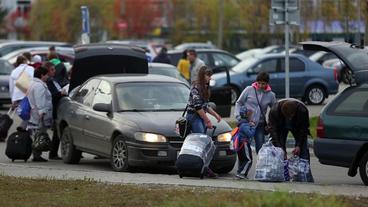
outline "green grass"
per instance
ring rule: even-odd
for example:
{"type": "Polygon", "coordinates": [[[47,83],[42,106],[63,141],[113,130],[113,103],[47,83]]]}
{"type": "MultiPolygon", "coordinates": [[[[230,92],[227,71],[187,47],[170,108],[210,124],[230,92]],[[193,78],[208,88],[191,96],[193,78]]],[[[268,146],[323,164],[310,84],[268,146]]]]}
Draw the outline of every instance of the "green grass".
{"type": "MultiPolygon", "coordinates": [[[[316,138],[316,129],[318,117],[311,117],[309,123],[310,121],[310,131],[312,135],[312,138],[316,138]]],[[[232,121],[227,123],[233,128],[235,128],[237,126],[237,122],[236,121],[232,121]]],[[[290,137],[292,137],[290,133],[289,136],[290,137]]]]}
{"type": "Polygon", "coordinates": [[[115,185],[96,182],[88,180],[66,181],[55,180],[18,178],[5,176],[0,176],[0,206],[13,207],[17,206],[22,207],[62,207],[66,206],[89,207],[130,206],[128,207],[143,206],[160,206],[169,207],[206,206],[224,207],[251,206],[274,207],[285,207],[289,206],[298,207],[305,207],[309,206],[318,207],[335,207],[364,206],[368,200],[367,198],[357,198],[338,196],[325,196],[314,194],[305,194],[282,192],[267,192],[243,190],[231,189],[222,189],[198,187],[190,187],[159,185],[115,185]]]}

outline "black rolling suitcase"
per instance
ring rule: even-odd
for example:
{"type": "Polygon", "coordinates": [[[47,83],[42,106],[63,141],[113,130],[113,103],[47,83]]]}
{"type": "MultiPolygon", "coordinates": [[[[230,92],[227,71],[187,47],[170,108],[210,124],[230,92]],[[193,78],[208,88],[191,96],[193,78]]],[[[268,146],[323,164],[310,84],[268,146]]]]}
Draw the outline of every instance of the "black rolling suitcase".
{"type": "Polygon", "coordinates": [[[13,133],[8,137],[7,144],[5,152],[6,156],[12,160],[14,163],[14,160],[24,160],[25,162],[28,160],[32,153],[32,140],[31,140],[29,132],[25,131],[18,131],[13,133]]]}
{"type": "Polygon", "coordinates": [[[11,108],[7,114],[1,114],[0,117],[0,140],[5,140],[8,135],[8,132],[13,123],[13,121],[11,117],[12,116],[14,115],[14,112],[12,113],[11,108]],[[13,114],[11,115],[9,114],[11,113],[13,114]]]}
{"type": "MultiPolygon", "coordinates": [[[[178,173],[181,179],[183,176],[190,177],[199,177],[202,179],[204,175],[207,171],[209,165],[213,157],[216,148],[213,141],[211,137],[204,134],[194,133],[190,134],[186,137],[178,157],[175,164],[178,173]]],[[[215,130],[214,128],[213,134],[215,130]]]]}

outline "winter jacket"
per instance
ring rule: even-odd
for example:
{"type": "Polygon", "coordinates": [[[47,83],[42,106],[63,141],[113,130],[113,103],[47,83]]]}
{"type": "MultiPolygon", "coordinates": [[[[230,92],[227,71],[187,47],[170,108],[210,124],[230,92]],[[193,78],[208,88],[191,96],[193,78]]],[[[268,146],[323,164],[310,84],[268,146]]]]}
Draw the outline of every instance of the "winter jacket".
{"type": "Polygon", "coordinates": [[[240,109],[245,106],[247,109],[252,111],[252,116],[250,120],[254,122],[256,127],[259,123],[263,123],[264,117],[259,106],[256,96],[256,92],[257,94],[260,105],[262,108],[263,113],[266,114],[267,110],[268,107],[272,107],[276,102],[276,98],[274,92],[272,92],[271,87],[268,85],[266,89],[264,90],[259,87],[257,83],[257,81],[250,86],[246,87],[241,94],[236,102],[235,107],[235,117],[238,121],[239,120],[241,119],[240,114],[240,109]]]}
{"type": "Polygon", "coordinates": [[[54,64],[56,72],[55,73],[54,79],[58,82],[61,87],[63,87],[69,83],[67,71],[65,66],[59,59],[55,58],[49,61],[54,64]]]}
{"type": "Polygon", "coordinates": [[[269,121],[270,133],[273,142],[275,146],[283,147],[285,150],[285,146],[281,146],[282,141],[280,136],[282,129],[285,129],[286,125],[286,120],[284,116],[281,111],[281,107],[286,100],[293,101],[297,104],[297,109],[296,113],[290,122],[291,123],[291,127],[290,131],[295,131],[297,132],[294,136],[296,135],[295,140],[295,146],[302,148],[303,142],[304,144],[306,140],[309,133],[310,135],[309,128],[309,113],[307,108],[304,103],[296,99],[290,98],[284,99],[278,101],[271,109],[269,115],[269,121]]]}
{"type": "Polygon", "coordinates": [[[167,54],[168,53],[159,53],[153,60],[152,62],[162,63],[171,64],[171,62],[167,54]]]}
{"type": "Polygon", "coordinates": [[[52,97],[50,92],[48,89],[47,85],[43,81],[38,78],[34,78],[28,91],[27,97],[28,97],[31,107],[31,114],[29,122],[29,128],[39,128],[41,120],[40,119],[40,114],[43,114],[43,125],[46,127],[50,127],[52,124],[53,117],[52,116],[52,107],[53,109],[52,101],[52,97]]]}
{"type": "Polygon", "coordinates": [[[34,73],[34,68],[26,64],[21,64],[12,71],[9,78],[9,91],[12,102],[18,101],[22,100],[25,96],[25,93],[24,93],[15,86],[15,83],[23,71],[24,71],[28,74],[31,79],[33,79],[34,73]]]}

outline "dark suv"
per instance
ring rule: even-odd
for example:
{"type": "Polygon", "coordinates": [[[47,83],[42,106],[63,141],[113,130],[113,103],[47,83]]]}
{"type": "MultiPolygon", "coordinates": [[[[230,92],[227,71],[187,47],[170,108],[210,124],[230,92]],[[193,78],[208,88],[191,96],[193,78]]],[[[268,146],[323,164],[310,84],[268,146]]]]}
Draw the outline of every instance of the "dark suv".
{"type": "Polygon", "coordinates": [[[317,128],[317,138],[314,142],[314,153],[322,164],[345,167],[349,168],[348,176],[356,176],[358,169],[361,178],[365,185],[368,185],[368,70],[366,69],[368,65],[368,56],[367,52],[359,47],[345,43],[335,42],[306,42],[301,43],[305,49],[317,49],[332,52],[341,59],[348,68],[353,72],[355,79],[355,85],[348,87],[325,106],[322,111],[319,118],[317,128]]]}

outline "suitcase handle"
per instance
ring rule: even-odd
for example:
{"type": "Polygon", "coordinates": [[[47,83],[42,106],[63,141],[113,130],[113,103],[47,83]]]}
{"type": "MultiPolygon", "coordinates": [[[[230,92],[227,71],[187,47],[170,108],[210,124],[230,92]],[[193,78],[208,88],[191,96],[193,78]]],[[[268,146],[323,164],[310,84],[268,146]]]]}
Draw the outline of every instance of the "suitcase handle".
{"type": "MultiPolygon", "coordinates": [[[[217,127],[215,126],[213,126],[212,131],[211,139],[212,138],[213,138],[215,132],[217,127]]],[[[207,134],[207,129],[209,128],[205,127],[205,131],[204,134],[207,134]]]]}

